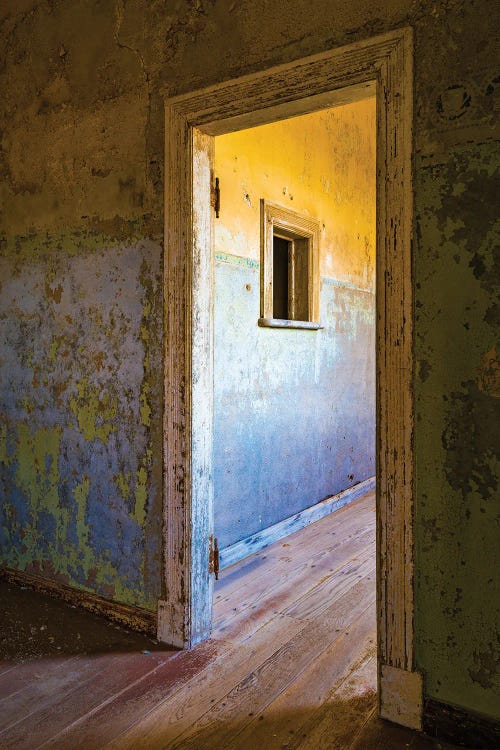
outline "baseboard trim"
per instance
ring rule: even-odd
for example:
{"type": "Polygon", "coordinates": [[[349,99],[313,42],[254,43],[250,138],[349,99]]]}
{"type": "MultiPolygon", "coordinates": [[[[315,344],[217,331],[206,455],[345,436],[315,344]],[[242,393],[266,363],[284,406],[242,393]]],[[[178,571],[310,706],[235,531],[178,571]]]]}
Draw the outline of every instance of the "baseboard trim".
{"type": "Polygon", "coordinates": [[[93,593],[80,590],[62,583],[48,580],[36,575],[0,566],[0,577],[5,579],[11,583],[28,587],[36,591],[65,601],[71,604],[87,610],[104,617],[128,628],[143,632],[155,638],[157,629],[157,613],[148,611],[142,608],[124,604],[108,599],[93,593]]]}
{"type": "Polygon", "coordinates": [[[424,704],[423,727],[425,733],[431,737],[452,743],[459,746],[476,750],[498,750],[500,746],[500,722],[470,711],[431,699],[427,699],[424,704]]]}
{"type": "Polygon", "coordinates": [[[220,553],[220,569],[224,569],[234,564],[244,558],[301,529],[339,509],[348,503],[353,501],[375,488],[375,477],[370,477],[360,483],[307,508],[292,516],[219,551],[220,553]]]}

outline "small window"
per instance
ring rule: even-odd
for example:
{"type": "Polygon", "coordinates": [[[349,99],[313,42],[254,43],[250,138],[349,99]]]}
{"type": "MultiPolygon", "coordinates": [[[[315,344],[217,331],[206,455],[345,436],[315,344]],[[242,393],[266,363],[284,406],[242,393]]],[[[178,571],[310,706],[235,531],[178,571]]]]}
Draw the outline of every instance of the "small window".
{"type": "Polygon", "coordinates": [[[273,236],[273,266],[272,273],[273,277],[272,281],[273,285],[273,318],[280,319],[288,319],[292,318],[289,279],[289,266],[291,262],[292,253],[291,248],[292,242],[275,234],[273,236]]]}
{"type": "Polygon", "coordinates": [[[321,327],[319,321],[319,222],[315,219],[261,199],[261,315],[258,325],[273,327],[287,327],[317,329],[321,327]]]}

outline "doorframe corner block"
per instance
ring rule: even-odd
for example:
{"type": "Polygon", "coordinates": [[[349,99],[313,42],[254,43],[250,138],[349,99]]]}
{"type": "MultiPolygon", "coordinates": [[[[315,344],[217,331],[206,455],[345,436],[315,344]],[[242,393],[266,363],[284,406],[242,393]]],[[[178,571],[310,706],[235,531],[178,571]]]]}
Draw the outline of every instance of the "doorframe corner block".
{"type": "Polygon", "coordinates": [[[380,667],[379,690],[379,716],[392,722],[417,730],[422,730],[423,716],[423,678],[421,673],[417,671],[409,671],[382,663],[380,667]]]}

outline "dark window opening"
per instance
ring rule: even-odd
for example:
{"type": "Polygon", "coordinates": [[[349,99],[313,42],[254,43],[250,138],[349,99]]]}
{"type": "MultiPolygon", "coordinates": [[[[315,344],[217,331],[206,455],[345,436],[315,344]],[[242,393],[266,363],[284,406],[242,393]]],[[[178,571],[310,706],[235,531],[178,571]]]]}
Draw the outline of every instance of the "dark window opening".
{"type": "Polygon", "coordinates": [[[288,319],[291,317],[289,311],[289,241],[279,236],[273,236],[273,317],[279,319],[288,319]]]}

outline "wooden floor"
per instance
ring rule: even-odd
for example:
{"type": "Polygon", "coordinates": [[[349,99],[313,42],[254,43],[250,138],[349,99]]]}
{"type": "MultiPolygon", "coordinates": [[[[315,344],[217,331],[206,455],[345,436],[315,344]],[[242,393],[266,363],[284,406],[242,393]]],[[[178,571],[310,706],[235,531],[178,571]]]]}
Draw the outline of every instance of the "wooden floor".
{"type": "Polygon", "coordinates": [[[128,633],[59,602],[1,582],[2,604],[0,682],[0,750],[34,750],[38,748],[112,748],[116,750],[214,749],[361,750],[451,747],[376,719],[375,570],[374,542],[375,532],[374,494],[369,495],[222,572],[215,593],[215,627],[212,639],[189,652],[172,652],[142,636],[128,633]]]}

